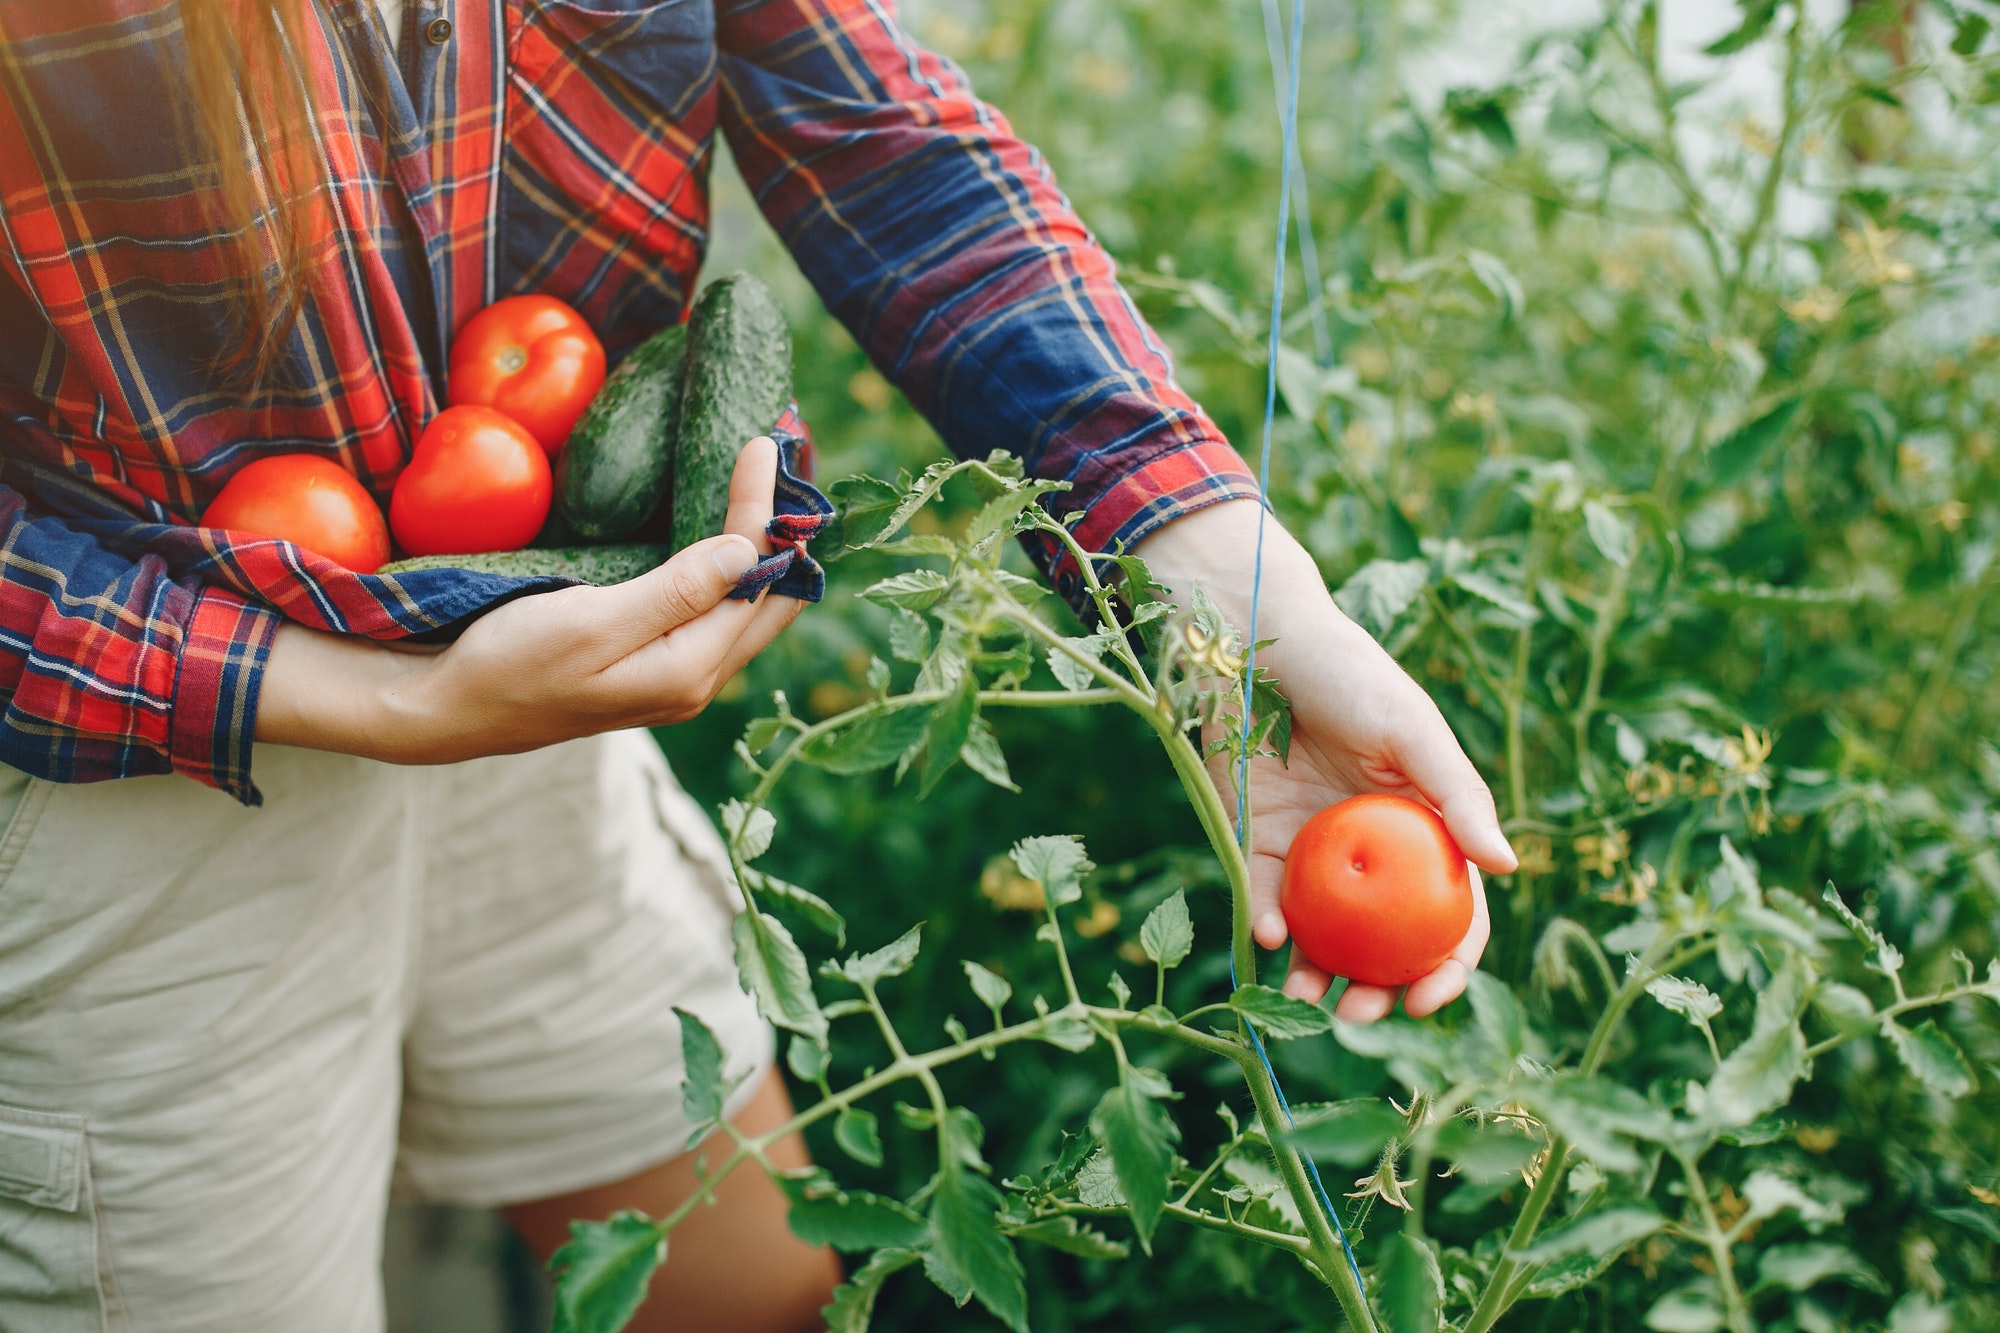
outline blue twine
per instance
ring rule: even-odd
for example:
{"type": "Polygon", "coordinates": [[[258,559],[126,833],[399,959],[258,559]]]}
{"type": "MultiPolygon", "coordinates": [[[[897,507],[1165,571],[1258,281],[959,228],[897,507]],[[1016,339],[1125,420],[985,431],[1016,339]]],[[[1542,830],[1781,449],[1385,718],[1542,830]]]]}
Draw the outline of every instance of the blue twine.
{"type": "MultiPolygon", "coordinates": [[[[1331,368],[1333,361],[1333,351],[1318,250],[1311,215],[1308,180],[1303,168],[1302,151],[1294,140],[1289,154],[1295,185],[1292,213],[1297,228],[1302,271],[1309,305],[1308,314],[1313,334],[1316,363],[1322,368],[1331,368]]],[[[1282,25],[1277,0],[1263,0],[1263,13],[1268,55],[1274,74],[1274,97],[1282,98],[1281,90],[1287,84],[1291,62],[1287,61],[1282,39],[1282,25]]],[[[1286,113],[1281,100],[1277,108],[1281,118],[1286,113]]]]}
{"type": "MultiPolygon", "coordinates": [[[[1289,220],[1291,216],[1305,0],[1293,0],[1289,59],[1281,68],[1272,45],[1274,79],[1281,79],[1286,88],[1282,117],[1282,172],[1268,350],[1267,381],[1259,467],[1259,494],[1268,496],[1271,447],[1276,408],[1278,355],[1281,342],[1289,220]]],[[[1242,703],[1241,749],[1237,778],[1239,840],[1246,858],[1250,855],[1248,791],[1258,619],[1268,503],[1261,503],[1255,549],[1242,703]]],[[[1321,1207],[1334,1229],[1358,1284],[1363,1281],[1357,1259],[1340,1218],[1312,1158],[1305,1157],[1305,1164],[1321,1207]]],[[[1289,1104],[1264,1045],[1253,1025],[1247,1025],[1255,1050],[1277,1096],[1289,1129],[1296,1126],[1289,1104]]],[[[1266,0],[1267,20],[1275,15],[1276,0],[1266,0]]],[[[1232,953],[1231,983],[1238,984],[1232,953]]],[[[1302,238],[1310,236],[1309,222],[1302,230],[1302,238]]],[[[1311,277],[1317,278],[1316,262],[1311,277]]]]}

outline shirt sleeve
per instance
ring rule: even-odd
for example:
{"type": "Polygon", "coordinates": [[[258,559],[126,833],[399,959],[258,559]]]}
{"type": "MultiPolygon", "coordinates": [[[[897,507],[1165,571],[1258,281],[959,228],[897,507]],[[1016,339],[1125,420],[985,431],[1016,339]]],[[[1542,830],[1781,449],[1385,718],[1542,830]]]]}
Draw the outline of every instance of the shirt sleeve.
{"type": "Polygon", "coordinates": [[[172,578],[165,560],[149,555],[134,560],[107,550],[96,536],[58,518],[33,515],[19,490],[0,486],[0,697],[0,761],[45,780],[75,782],[178,772],[225,791],[248,805],[260,802],[249,775],[258,681],[280,618],[232,591],[172,578]]]}
{"type": "MultiPolygon", "coordinates": [[[[1169,355],[1117,283],[1112,262],[1072,211],[1040,155],[1014,135],[1003,115],[978,100],[955,65],[914,45],[882,0],[723,0],[718,6],[724,129],[737,162],[765,214],[832,311],[959,456],[983,456],[998,448],[1020,455],[1032,474],[1073,483],[1051,507],[1086,513],[1075,533],[1087,550],[1130,544],[1171,519],[1218,500],[1257,496],[1255,482],[1209,418],[1174,382],[1169,355]]],[[[1056,549],[1035,552],[1065,596],[1076,596],[1076,575],[1056,549]]]]}

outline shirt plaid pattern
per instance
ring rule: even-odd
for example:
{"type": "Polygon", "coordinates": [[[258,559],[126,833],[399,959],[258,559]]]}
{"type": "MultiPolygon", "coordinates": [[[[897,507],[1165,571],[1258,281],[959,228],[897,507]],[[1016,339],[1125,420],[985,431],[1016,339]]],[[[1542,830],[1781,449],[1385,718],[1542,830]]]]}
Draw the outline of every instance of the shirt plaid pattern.
{"type": "MultiPolygon", "coordinates": [[[[613,357],[686,312],[708,235],[707,171],[719,127],[767,216],[827,304],[957,453],[1018,452],[1035,475],[1068,479],[1087,548],[1127,543],[1192,507],[1256,492],[1239,458],[1173,381],[1169,361],[1038,157],[947,61],[916,47],[881,0],[407,0],[399,55],[372,0],[315,0],[288,38],[320,101],[313,290],[276,373],[253,398],[228,390],[211,370],[232,344],[231,305],[205,200],[215,168],[187,150],[179,97],[186,53],[174,0],[68,0],[0,7],[0,627],[0,761],[59,782],[181,771],[255,802],[248,767],[259,679],[279,619],[383,639],[442,630],[521,586],[452,570],[387,579],[353,574],[286,543],[235,538],[192,522],[236,469],[268,452],[315,452],[335,459],[383,499],[439,404],[449,336],[467,317],[501,295],[538,290],[571,302],[600,330],[613,357]]],[[[1040,552],[1061,590],[1074,596],[1075,572],[1040,552]]]]}

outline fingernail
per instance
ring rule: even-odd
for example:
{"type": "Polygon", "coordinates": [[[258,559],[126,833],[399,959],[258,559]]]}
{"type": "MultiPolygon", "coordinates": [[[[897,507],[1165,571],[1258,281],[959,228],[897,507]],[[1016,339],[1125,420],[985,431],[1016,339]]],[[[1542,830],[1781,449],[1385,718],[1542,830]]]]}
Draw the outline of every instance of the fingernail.
{"type": "Polygon", "coordinates": [[[739,536],[733,536],[717,543],[712,550],[712,558],[717,569],[726,578],[733,582],[757,564],[760,558],[754,544],[739,536]]]}

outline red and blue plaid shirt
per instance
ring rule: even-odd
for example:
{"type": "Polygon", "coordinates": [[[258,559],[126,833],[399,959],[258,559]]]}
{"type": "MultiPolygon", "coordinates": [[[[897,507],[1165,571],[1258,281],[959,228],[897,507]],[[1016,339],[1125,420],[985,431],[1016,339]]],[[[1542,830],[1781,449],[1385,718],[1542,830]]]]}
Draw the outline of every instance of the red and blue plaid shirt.
{"type": "MultiPolygon", "coordinates": [[[[1129,542],[1194,506],[1255,492],[1238,456],[1173,381],[1169,361],[1038,157],[948,62],[913,45],[885,0],[410,0],[398,55],[373,0],[316,0],[292,42],[318,92],[322,216],[310,296],[278,369],[250,401],[220,386],[212,369],[233,343],[232,302],[202,192],[215,189],[214,163],[189,158],[180,106],[186,51],[174,0],[55,0],[0,5],[0,447],[6,463],[0,497],[0,762],[58,782],[180,771],[254,803],[249,767],[260,674],[279,620],[386,639],[441,629],[520,586],[455,570],[390,578],[356,575],[296,547],[193,525],[233,472],[261,454],[313,451],[336,459],[383,499],[440,399],[449,336],[468,316],[504,294],[545,291],[579,307],[615,355],[685,313],[706,242],[708,169],[718,124],[762,209],[830,308],[956,452],[1015,451],[1035,474],[1073,482],[1062,507],[1087,510],[1078,538],[1096,550],[1129,542]]],[[[1050,566],[1059,588],[1073,593],[1074,571],[1050,566]]]]}

